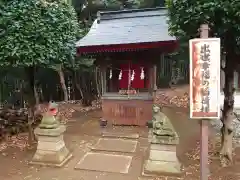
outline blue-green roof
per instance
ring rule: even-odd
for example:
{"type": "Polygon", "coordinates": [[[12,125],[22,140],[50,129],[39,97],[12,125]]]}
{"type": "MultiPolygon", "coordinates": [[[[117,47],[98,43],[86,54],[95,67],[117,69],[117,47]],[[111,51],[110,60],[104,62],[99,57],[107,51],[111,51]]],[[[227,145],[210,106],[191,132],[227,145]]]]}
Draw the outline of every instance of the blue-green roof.
{"type": "Polygon", "coordinates": [[[126,10],[119,11],[103,12],[98,13],[98,19],[95,20],[88,34],[76,43],[76,47],[96,46],[107,45],[130,44],[135,43],[144,43],[153,42],[172,41],[177,39],[169,35],[168,31],[167,16],[167,10],[162,8],[154,8],[150,9],[126,10]]]}

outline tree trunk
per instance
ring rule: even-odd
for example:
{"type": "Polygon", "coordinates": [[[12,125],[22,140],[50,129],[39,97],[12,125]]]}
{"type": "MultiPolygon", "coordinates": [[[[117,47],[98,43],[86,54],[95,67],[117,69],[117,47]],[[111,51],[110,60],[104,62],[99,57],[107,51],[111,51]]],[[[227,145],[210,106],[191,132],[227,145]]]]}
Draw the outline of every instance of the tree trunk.
{"type": "Polygon", "coordinates": [[[232,124],[234,116],[233,112],[234,102],[234,74],[235,66],[234,59],[235,61],[235,56],[233,50],[235,49],[231,46],[228,46],[227,50],[226,59],[226,64],[224,69],[225,75],[225,85],[223,90],[224,92],[224,102],[222,114],[222,119],[223,126],[221,130],[222,135],[220,155],[222,156],[222,165],[226,166],[227,164],[225,163],[229,162],[231,163],[233,162],[232,153],[232,148],[233,128],[232,124]]]}
{"type": "Polygon", "coordinates": [[[81,77],[82,87],[85,86],[83,93],[83,97],[82,101],[83,105],[87,106],[91,106],[92,100],[93,100],[91,94],[91,93],[88,87],[90,84],[90,83],[91,82],[86,80],[87,76],[86,78],[86,73],[83,73],[81,77]],[[87,85],[88,83],[88,86],[87,85]]]}
{"type": "Polygon", "coordinates": [[[44,96],[42,86],[40,89],[39,95],[42,103],[43,101],[44,103],[44,98],[45,100],[44,96]]]}
{"type": "Polygon", "coordinates": [[[32,126],[35,120],[34,111],[34,106],[30,106],[32,107],[28,107],[28,142],[29,146],[32,146],[34,141],[36,140],[35,133],[34,135],[34,130],[32,126]]]}
{"type": "Polygon", "coordinates": [[[79,92],[81,96],[82,99],[83,97],[83,92],[81,88],[81,86],[79,82],[79,79],[78,74],[75,70],[74,72],[74,79],[75,85],[79,92]]]}
{"type": "Polygon", "coordinates": [[[39,97],[37,92],[36,94],[35,79],[35,73],[36,67],[32,66],[33,67],[26,67],[25,70],[29,83],[29,88],[28,86],[27,91],[28,109],[28,142],[30,146],[33,144],[35,138],[32,125],[34,121],[34,111],[35,107],[39,105],[39,97]]]}
{"type": "Polygon", "coordinates": [[[95,70],[95,80],[97,92],[97,98],[100,98],[100,94],[99,81],[98,77],[99,77],[98,71],[98,67],[96,67],[95,70]]]}
{"type": "Polygon", "coordinates": [[[60,65],[57,69],[57,70],[60,80],[61,87],[63,91],[64,95],[64,101],[68,101],[68,94],[66,85],[64,75],[62,68],[62,65],[60,65]]]}
{"type": "Polygon", "coordinates": [[[37,88],[34,84],[34,94],[36,105],[38,106],[40,102],[40,98],[37,90],[37,88]]]}

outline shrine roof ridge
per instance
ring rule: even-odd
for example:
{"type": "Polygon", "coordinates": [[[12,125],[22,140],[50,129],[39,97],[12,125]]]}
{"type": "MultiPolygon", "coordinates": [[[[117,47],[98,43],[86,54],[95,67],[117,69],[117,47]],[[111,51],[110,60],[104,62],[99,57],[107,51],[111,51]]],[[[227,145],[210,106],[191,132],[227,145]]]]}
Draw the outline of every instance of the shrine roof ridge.
{"type": "Polygon", "coordinates": [[[119,19],[128,18],[143,17],[156,16],[167,15],[167,9],[164,7],[156,7],[158,8],[153,8],[135,9],[127,9],[115,11],[100,11],[97,13],[98,19],[99,21],[104,20],[119,19]]]}

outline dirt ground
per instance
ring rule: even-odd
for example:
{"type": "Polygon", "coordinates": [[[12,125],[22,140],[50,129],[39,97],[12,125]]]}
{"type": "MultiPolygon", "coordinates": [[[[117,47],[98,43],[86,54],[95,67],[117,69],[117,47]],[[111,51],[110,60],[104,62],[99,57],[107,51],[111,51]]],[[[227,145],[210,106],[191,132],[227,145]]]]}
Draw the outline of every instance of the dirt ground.
{"type": "MultiPolygon", "coordinates": [[[[163,89],[158,91],[157,103],[166,104],[173,104],[172,111],[173,113],[172,122],[180,136],[180,143],[177,148],[177,153],[180,161],[183,165],[183,175],[178,178],[174,177],[154,176],[142,176],[142,167],[148,150],[149,144],[147,138],[148,128],[126,127],[114,127],[110,126],[104,130],[99,127],[98,121],[101,116],[101,111],[95,111],[87,113],[74,113],[70,120],[67,123],[67,130],[64,135],[66,145],[73,155],[73,158],[69,161],[61,168],[54,168],[39,166],[28,165],[37,147],[31,148],[33,149],[26,148],[27,136],[26,134],[22,134],[18,137],[14,137],[6,143],[8,147],[4,147],[4,143],[0,144],[0,179],[3,180],[85,180],[123,180],[175,180],[179,179],[186,180],[199,180],[200,152],[199,143],[200,127],[198,121],[189,120],[186,106],[188,105],[188,86],[182,86],[182,87],[169,90],[170,89],[163,89]],[[137,141],[136,151],[130,154],[133,157],[131,165],[127,174],[102,172],[96,171],[80,170],[75,168],[80,159],[96,145],[101,137],[102,131],[107,132],[121,132],[126,134],[130,133],[138,133],[140,136],[137,141]]],[[[240,167],[240,148],[235,148],[235,160],[234,165],[224,168],[220,167],[219,157],[214,155],[219,147],[218,141],[214,141],[214,133],[211,129],[210,133],[209,152],[210,174],[209,180],[236,180],[240,179],[240,175],[239,171],[240,167]]],[[[103,166],[112,166],[116,161],[111,164],[103,164],[103,166]]],[[[129,153],[122,153],[124,156],[129,153]]],[[[97,164],[97,162],[93,162],[93,164],[97,164]]]]}
{"type": "MultiPolygon", "coordinates": [[[[25,141],[26,135],[22,134],[19,138],[12,142],[11,146],[0,152],[0,167],[1,171],[0,176],[0,180],[81,180],[113,180],[123,180],[121,179],[130,180],[163,180],[167,179],[172,180],[182,179],[187,180],[199,180],[199,123],[196,121],[190,121],[186,110],[182,108],[173,108],[173,112],[175,112],[176,116],[173,121],[173,123],[180,136],[180,143],[177,149],[178,156],[184,167],[183,170],[183,176],[178,178],[174,177],[154,177],[142,176],[142,167],[143,163],[146,158],[146,152],[149,145],[147,139],[147,128],[125,127],[109,127],[104,131],[109,132],[137,133],[140,135],[136,150],[133,154],[133,159],[131,165],[127,174],[100,172],[74,169],[76,165],[79,161],[98,141],[103,130],[99,126],[98,121],[101,116],[101,112],[97,111],[85,114],[75,115],[67,124],[67,130],[65,134],[65,139],[66,145],[73,154],[73,158],[62,168],[54,168],[39,166],[34,166],[28,164],[32,157],[35,149],[20,148],[18,141],[25,141]]],[[[237,162],[240,160],[240,150],[236,150],[235,164],[231,167],[223,168],[220,167],[218,158],[213,158],[213,149],[210,142],[210,160],[211,174],[210,179],[219,180],[232,180],[240,178],[239,170],[240,166],[237,162]]]]}

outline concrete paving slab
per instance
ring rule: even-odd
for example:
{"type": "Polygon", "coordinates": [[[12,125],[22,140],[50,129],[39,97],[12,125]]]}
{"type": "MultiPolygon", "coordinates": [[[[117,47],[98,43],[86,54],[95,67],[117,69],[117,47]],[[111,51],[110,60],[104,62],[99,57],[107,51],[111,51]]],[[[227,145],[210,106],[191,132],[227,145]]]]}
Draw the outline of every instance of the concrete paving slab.
{"type": "Polygon", "coordinates": [[[104,138],[100,138],[98,142],[92,149],[93,150],[103,151],[120,152],[127,153],[131,153],[136,151],[137,143],[138,142],[134,140],[122,139],[104,138]]]}
{"type": "Polygon", "coordinates": [[[127,174],[132,161],[132,156],[121,155],[109,154],[102,153],[88,152],[79,162],[75,167],[75,169],[85,170],[96,171],[108,172],[115,173],[120,173],[127,174]]]}

